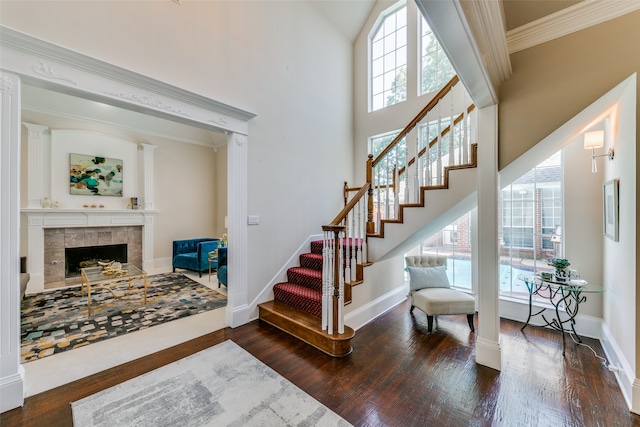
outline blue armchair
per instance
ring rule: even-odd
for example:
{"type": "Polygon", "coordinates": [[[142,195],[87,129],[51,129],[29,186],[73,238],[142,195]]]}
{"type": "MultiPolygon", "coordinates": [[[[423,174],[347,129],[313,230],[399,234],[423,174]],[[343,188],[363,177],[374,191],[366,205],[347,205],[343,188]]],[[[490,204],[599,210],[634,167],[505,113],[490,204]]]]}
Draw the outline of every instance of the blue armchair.
{"type": "MultiPolygon", "coordinates": [[[[216,249],[218,245],[219,238],[198,238],[192,239],[177,240],[173,241],[173,249],[172,262],[173,272],[178,268],[186,269],[198,272],[200,277],[202,277],[202,271],[206,271],[209,267],[208,260],[208,253],[216,249]]],[[[211,268],[217,268],[217,263],[213,262],[211,268]]]]}
{"type": "Polygon", "coordinates": [[[218,248],[217,269],[217,273],[218,285],[222,284],[228,288],[227,283],[227,248],[218,248]]]}

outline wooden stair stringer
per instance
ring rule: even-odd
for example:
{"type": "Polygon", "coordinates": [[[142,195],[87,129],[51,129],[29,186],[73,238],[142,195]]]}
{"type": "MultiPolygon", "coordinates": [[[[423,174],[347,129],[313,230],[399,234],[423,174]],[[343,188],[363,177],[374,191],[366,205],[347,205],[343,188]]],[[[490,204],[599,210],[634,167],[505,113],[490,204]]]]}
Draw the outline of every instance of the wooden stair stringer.
{"type": "Polygon", "coordinates": [[[259,319],[293,336],[327,354],[333,357],[342,357],[346,356],[352,352],[351,340],[355,335],[355,331],[351,328],[345,325],[343,334],[329,334],[325,331],[321,330],[321,319],[282,303],[274,301],[270,301],[258,305],[259,311],[259,319]]]}
{"type": "Polygon", "coordinates": [[[430,190],[445,190],[449,189],[450,173],[453,171],[477,168],[477,144],[472,144],[472,157],[471,162],[467,164],[448,166],[444,167],[443,180],[443,184],[439,185],[423,186],[420,187],[419,196],[419,202],[415,203],[400,204],[399,209],[398,218],[394,219],[382,220],[380,225],[380,229],[378,233],[368,233],[366,237],[380,238],[384,238],[385,224],[404,224],[404,214],[405,208],[425,208],[427,191],[430,190]]]}
{"type": "Polygon", "coordinates": [[[452,217],[456,218],[474,207],[477,203],[475,195],[477,188],[477,174],[473,166],[451,168],[457,172],[447,177],[447,187],[439,186],[421,187],[420,202],[408,205],[400,205],[397,219],[381,221],[379,233],[368,234],[368,259],[374,262],[410,249],[418,245],[424,238],[449,224],[452,217]],[[387,227],[392,227],[392,232],[385,232],[387,227]],[[430,191],[432,190],[448,190],[446,191],[430,191]]]}

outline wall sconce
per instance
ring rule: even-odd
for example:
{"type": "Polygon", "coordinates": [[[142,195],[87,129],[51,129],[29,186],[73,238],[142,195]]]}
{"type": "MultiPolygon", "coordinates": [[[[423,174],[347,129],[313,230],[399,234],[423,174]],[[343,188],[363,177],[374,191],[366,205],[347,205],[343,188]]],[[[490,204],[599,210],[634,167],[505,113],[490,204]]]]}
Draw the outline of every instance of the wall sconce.
{"type": "Polygon", "coordinates": [[[597,131],[584,132],[584,149],[592,149],[592,173],[597,173],[596,158],[599,157],[603,157],[605,156],[609,158],[609,160],[613,160],[614,156],[614,149],[610,148],[606,154],[596,155],[595,150],[596,148],[600,148],[604,146],[604,137],[605,133],[604,130],[595,130],[597,131]]]}

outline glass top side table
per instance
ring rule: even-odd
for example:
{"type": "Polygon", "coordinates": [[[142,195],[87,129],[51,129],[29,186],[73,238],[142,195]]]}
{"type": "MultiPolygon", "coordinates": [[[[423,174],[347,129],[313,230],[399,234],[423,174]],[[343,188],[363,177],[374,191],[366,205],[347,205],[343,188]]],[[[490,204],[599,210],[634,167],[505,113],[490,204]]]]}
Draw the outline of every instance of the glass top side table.
{"type": "Polygon", "coordinates": [[[540,315],[544,325],[561,332],[563,341],[563,356],[566,352],[565,332],[574,334],[580,344],[582,340],[575,330],[575,319],[578,314],[580,304],[586,301],[588,294],[600,294],[606,291],[602,287],[590,285],[584,280],[570,280],[566,282],[562,282],[551,279],[544,279],[539,275],[520,275],[519,277],[526,284],[529,294],[529,308],[528,317],[521,330],[527,327],[532,317],[540,315]],[[538,296],[549,301],[553,308],[554,312],[552,316],[545,315],[547,307],[540,308],[537,312],[533,312],[533,296],[538,296]]]}

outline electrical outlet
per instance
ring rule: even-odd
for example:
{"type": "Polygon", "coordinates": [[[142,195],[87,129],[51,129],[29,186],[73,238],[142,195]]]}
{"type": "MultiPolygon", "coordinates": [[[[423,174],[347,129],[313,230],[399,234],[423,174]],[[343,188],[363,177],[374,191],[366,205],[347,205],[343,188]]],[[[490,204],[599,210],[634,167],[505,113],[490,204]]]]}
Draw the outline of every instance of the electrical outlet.
{"type": "Polygon", "coordinates": [[[259,225],[260,221],[260,217],[256,215],[249,215],[248,218],[248,225],[259,225]]]}

